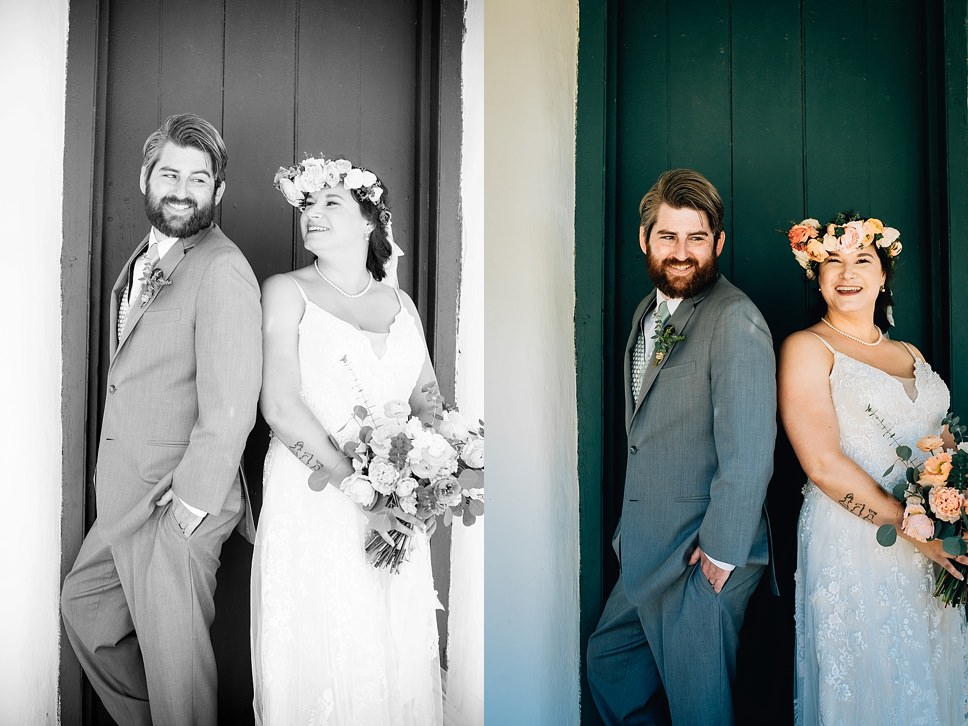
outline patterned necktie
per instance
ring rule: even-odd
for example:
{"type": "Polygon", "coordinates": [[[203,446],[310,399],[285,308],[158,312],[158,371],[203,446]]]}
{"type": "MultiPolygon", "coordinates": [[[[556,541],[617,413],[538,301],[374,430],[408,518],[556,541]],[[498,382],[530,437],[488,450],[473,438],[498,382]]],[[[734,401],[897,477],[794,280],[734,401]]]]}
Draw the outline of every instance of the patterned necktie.
{"type": "MultiPolygon", "coordinates": [[[[635,344],[632,357],[632,395],[637,398],[640,391],[646,367],[646,361],[651,358],[654,347],[653,336],[647,335],[646,331],[642,325],[635,344]]],[[[652,317],[656,331],[661,331],[670,317],[667,301],[661,301],[658,306],[653,312],[652,317]]]]}
{"type": "MultiPolygon", "coordinates": [[[[146,252],[140,259],[142,270],[141,277],[130,281],[130,293],[122,294],[119,307],[117,335],[120,342],[125,327],[132,302],[138,299],[144,282],[150,275],[159,259],[157,242],[152,242],[146,252]]],[[[132,269],[137,269],[137,262],[132,269]]]]}

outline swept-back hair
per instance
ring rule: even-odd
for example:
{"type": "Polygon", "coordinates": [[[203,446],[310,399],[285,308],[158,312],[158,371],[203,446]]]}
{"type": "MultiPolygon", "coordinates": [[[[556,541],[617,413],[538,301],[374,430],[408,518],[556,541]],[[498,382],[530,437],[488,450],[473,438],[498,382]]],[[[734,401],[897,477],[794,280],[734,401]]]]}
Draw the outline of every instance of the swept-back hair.
{"type": "Polygon", "coordinates": [[[227,162],[227,152],[223,139],[212,124],[194,114],[176,114],[168,117],[162,125],[148,137],[144,144],[142,168],[146,170],[146,175],[150,176],[165,144],[170,141],[180,146],[195,148],[206,154],[210,161],[217,188],[224,181],[227,162]]]}
{"type": "Polygon", "coordinates": [[[718,190],[700,173],[691,169],[673,169],[663,173],[642,199],[639,206],[640,224],[644,229],[646,241],[657,219],[659,208],[663,202],[676,209],[689,208],[705,212],[715,241],[723,230],[724,214],[724,206],[718,190]]]}

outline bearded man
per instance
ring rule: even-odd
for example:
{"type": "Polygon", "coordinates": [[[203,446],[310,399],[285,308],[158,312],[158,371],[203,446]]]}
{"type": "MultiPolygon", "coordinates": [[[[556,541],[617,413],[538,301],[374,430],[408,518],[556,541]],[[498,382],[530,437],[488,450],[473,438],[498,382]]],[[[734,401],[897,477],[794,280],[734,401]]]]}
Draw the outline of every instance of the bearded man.
{"type": "Polygon", "coordinates": [[[151,229],[129,259],[116,282],[110,302],[111,334],[107,386],[95,477],[97,517],[62,588],[62,611],[67,635],[87,675],[114,720],[120,724],[216,724],[216,666],[208,630],[214,617],[214,593],[221,545],[241,520],[252,522],[238,474],[241,454],[254,421],[261,382],[261,314],[258,283],[242,253],[212,221],[225,189],[226,148],[216,128],[196,115],[184,114],[170,117],[144,144],[140,184],[151,229]]]}
{"type": "Polygon", "coordinates": [[[716,188],[697,171],[676,168],[663,174],[640,202],[640,242],[655,289],[642,300],[635,313],[625,355],[626,422],[628,455],[622,513],[613,541],[621,572],[588,645],[587,671],[593,697],[606,724],[672,723],[693,726],[733,723],[732,693],[738,637],[748,601],[769,561],[768,528],[763,504],[772,471],[776,423],[775,362],[770,332],[762,316],[750,299],[718,273],[717,262],[725,243],[723,202],[716,188]]]}

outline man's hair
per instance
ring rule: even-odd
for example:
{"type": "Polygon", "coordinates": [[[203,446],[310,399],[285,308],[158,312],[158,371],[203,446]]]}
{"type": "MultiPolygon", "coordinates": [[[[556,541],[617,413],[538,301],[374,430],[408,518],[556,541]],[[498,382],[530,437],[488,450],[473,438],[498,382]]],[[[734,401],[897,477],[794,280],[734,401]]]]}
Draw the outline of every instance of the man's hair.
{"type": "Polygon", "coordinates": [[[223,139],[213,125],[194,114],[176,114],[168,117],[159,129],[152,133],[145,142],[143,149],[144,159],[141,167],[146,170],[146,176],[150,176],[165,144],[170,141],[179,146],[196,148],[209,156],[216,187],[225,180],[225,171],[227,164],[227,152],[223,139]]]}
{"type": "Polygon", "coordinates": [[[705,212],[715,241],[723,230],[724,206],[720,195],[716,188],[700,173],[690,169],[674,169],[664,172],[642,199],[639,206],[640,224],[644,229],[646,241],[657,219],[659,208],[663,202],[676,209],[689,208],[705,212]]]}

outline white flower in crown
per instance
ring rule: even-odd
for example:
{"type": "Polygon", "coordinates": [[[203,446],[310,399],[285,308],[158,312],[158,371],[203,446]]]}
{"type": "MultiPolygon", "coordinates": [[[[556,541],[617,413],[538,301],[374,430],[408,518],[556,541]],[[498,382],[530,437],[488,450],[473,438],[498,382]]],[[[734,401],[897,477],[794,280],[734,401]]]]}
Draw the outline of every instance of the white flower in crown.
{"type": "Polygon", "coordinates": [[[330,160],[321,156],[308,158],[299,164],[288,167],[280,167],[273,180],[274,186],[282,192],[288,203],[303,211],[309,204],[309,196],[326,188],[332,188],[341,183],[361,202],[368,201],[379,208],[381,223],[389,229],[390,213],[383,202],[384,188],[375,174],[369,170],[354,167],[350,161],[343,159],[330,160]]]}

